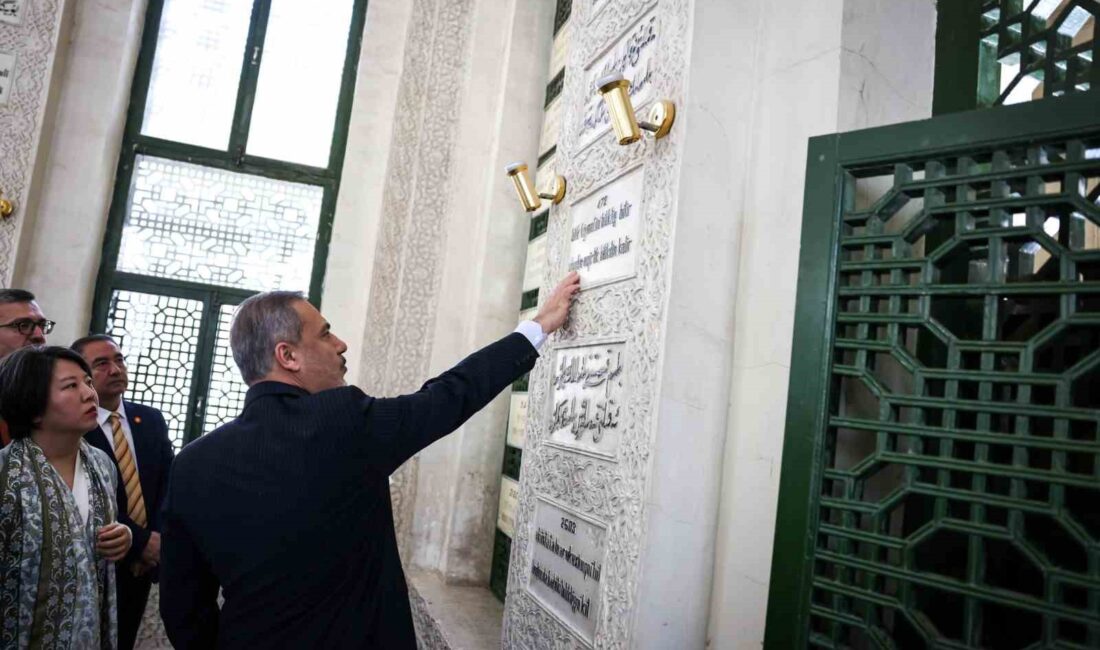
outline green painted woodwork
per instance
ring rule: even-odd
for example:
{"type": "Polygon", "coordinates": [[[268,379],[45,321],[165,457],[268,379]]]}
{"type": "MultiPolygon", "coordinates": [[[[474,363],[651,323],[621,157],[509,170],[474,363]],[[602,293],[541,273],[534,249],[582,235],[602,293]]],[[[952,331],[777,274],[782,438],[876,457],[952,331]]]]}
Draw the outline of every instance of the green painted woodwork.
{"type": "Polygon", "coordinates": [[[1100,2],[1092,0],[937,0],[936,58],[933,113],[937,115],[958,111],[1005,104],[1009,95],[1020,83],[1042,83],[1041,98],[1049,98],[1097,89],[1100,81],[1100,42],[1083,27],[1090,18],[1094,23],[1100,16],[1100,2]],[[1007,69],[1002,64],[1020,66],[1011,78],[1001,78],[1007,69]]]}
{"type": "Polygon", "coordinates": [[[522,449],[510,446],[506,444],[505,449],[502,472],[504,475],[517,481],[520,479],[520,475],[522,460],[522,449]]]}
{"type": "Polygon", "coordinates": [[[809,144],[790,387],[765,642],[766,648],[1100,648],[1100,278],[1100,92],[1075,95],[812,139],[809,144]]]}
{"type": "Polygon", "coordinates": [[[490,571],[490,590],[499,601],[503,602],[506,596],[510,553],[511,549],[511,539],[498,528],[495,533],[493,550],[490,571]]]}
{"type": "Polygon", "coordinates": [[[103,331],[107,323],[112,297],[117,290],[128,290],[202,300],[205,306],[198,355],[191,378],[192,386],[185,443],[201,436],[201,425],[214,352],[219,305],[234,305],[253,293],[221,286],[156,278],[123,273],[116,269],[136,155],[149,155],[280,180],[312,184],[324,189],[308,296],[310,301],[319,307],[337,196],[340,185],[362,35],[368,0],[355,0],[351,21],[328,167],[318,168],[246,155],[243,150],[248,136],[271,0],[254,0],[249,31],[242,59],[239,85],[229,146],[224,151],[153,138],[140,134],[151,78],[164,0],[149,0],[129,106],[94,297],[91,332],[103,331]]]}

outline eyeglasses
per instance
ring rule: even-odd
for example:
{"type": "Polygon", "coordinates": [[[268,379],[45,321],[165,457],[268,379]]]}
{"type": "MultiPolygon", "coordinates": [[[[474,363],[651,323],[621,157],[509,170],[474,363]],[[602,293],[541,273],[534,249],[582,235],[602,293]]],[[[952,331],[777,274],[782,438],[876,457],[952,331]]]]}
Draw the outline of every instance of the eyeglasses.
{"type": "Polygon", "coordinates": [[[43,334],[50,334],[56,323],[50,320],[42,320],[36,321],[29,319],[21,319],[4,324],[0,324],[1,328],[14,328],[24,336],[31,336],[36,328],[41,328],[43,334]]]}

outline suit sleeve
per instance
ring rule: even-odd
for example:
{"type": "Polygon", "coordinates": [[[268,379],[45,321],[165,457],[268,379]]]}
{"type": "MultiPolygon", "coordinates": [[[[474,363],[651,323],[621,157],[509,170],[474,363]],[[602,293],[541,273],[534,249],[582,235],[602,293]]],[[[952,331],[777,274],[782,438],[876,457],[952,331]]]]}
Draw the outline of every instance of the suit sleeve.
{"type": "Polygon", "coordinates": [[[513,333],[472,354],[450,370],[429,381],[416,393],[394,398],[363,398],[362,407],[366,412],[367,432],[370,448],[368,457],[388,476],[410,457],[436,440],[452,432],[488,403],[505,388],[533,367],[539,354],[523,334],[513,333]]]}
{"type": "Polygon", "coordinates": [[[170,438],[167,426],[160,411],[153,410],[158,422],[158,438],[160,438],[161,452],[159,460],[160,466],[160,483],[158,487],[158,493],[161,498],[161,506],[148,513],[151,530],[162,531],[163,514],[165,497],[168,490],[170,471],[175,455],[174,449],[170,438]]]}
{"type": "Polygon", "coordinates": [[[173,499],[173,493],[179,491],[178,477],[173,476],[165,499],[160,572],[160,612],[167,635],[173,647],[179,650],[212,648],[216,646],[219,611],[217,604],[218,582],[191,535],[173,499]]]}

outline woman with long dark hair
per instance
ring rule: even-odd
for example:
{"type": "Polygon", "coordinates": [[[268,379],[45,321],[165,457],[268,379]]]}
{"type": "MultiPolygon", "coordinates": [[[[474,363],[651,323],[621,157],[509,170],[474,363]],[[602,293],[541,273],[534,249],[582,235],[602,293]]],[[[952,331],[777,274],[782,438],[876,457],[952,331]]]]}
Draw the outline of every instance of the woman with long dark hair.
{"type": "Polygon", "coordinates": [[[12,443],[0,451],[0,648],[116,648],[115,562],[123,558],[131,543],[130,529],[118,523],[116,498],[117,472],[108,455],[83,442],[83,433],[97,426],[97,398],[86,362],[78,354],[61,347],[30,347],[16,351],[0,362],[0,415],[10,428],[12,443]]]}

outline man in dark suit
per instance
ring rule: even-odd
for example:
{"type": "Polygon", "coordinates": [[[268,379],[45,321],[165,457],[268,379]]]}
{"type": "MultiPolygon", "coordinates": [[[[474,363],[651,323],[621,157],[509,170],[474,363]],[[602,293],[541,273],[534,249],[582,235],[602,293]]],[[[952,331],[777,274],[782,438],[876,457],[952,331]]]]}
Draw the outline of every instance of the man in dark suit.
{"type": "Polygon", "coordinates": [[[233,356],[249,388],[240,417],[185,447],[176,459],[166,503],[160,610],[174,648],[384,648],[388,650],[416,647],[407,589],[397,550],[388,478],[407,458],[458,427],[534,364],[543,338],[563,325],[580,279],[572,273],[551,294],[533,321],[522,322],[515,332],[473,354],[413,394],[394,398],[373,398],[344,382],[346,345],[333,334],[321,314],[297,292],[273,292],[252,297],[239,307],[230,331],[233,356]],[[225,599],[220,611],[217,602],[219,586],[225,599]]]}
{"type": "MultiPolygon", "coordinates": [[[[32,293],[21,289],[8,288],[0,290],[0,359],[25,346],[46,344],[46,338],[55,324],[45,318],[32,293]]],[[[0,419],[0,449],[10,443],[10,436],[6,424],[0,419]]]]}
{"type": "Polygon", "coordinates": [[[161,507],[174,454],[166,423],[161,413],[154,408],[122,400],[128,385],[128,374],[124,357],[116,342],[107,335],[93,335],[76,340],[71,347],[87,361],[92,370],[92,380],[99,397],[99,426],[85,434],[85,440],[114,458],[120,474],[117,493],[119,521],[131,529],[133,540],[132,547],[117,569],[118,637],[120,650],[130,650],[134,646],[152,584],[156,580],[161,548],[161,507]]]}

